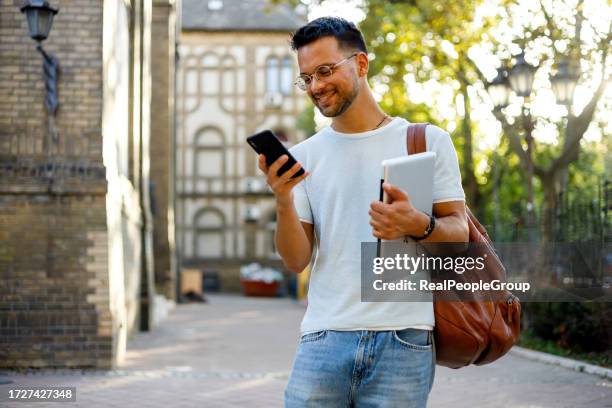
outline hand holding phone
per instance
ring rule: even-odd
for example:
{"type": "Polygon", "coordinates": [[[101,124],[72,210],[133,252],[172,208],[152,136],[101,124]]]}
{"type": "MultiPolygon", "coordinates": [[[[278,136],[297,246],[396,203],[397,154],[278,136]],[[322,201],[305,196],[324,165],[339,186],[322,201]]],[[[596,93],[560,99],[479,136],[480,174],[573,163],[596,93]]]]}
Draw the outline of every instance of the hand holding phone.
{"type": "MultiPolygon", "coordinates": [[[[280,176],[292,167],[297,162],[295,159],[287,149],[274,134],[271,130],[266,130],[247,138],[247,142],[256,152],[265,156],[266,160],[266,165],[269,167],[283,155],[288,155],[288,160],[279,170],[277,175],[280,176]]],[[[301,176],[305,171],[301,168],[298,172],[294,174],[293,178],[301,176]]]]}
{"type": "Polygon", "coordinates": [[[250,137],[246,140],[256,152],[259,153],[259,167],[266,175],[268,184],[278,198],[289,197],[293,187],[309,175],[270,130],[266,130],[250,137]]]}

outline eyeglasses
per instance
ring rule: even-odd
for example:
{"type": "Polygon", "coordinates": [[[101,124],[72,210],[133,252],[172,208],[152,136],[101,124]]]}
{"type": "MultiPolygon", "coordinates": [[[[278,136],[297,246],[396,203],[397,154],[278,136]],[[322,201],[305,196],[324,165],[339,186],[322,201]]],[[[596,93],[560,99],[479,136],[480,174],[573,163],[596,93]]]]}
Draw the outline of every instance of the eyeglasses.
{"type": "Polygon", "coordinates": [[[306,91],[312,82],[313,76],[318,81],[332,76],[336,68],[350,59],[359,54],[355,53],[336,64],[330,65],[322,65],[316,68],[312,75],[308,74],[302,74],[298,76],[294,83],[297,87],[303,91],[306,91]]]}

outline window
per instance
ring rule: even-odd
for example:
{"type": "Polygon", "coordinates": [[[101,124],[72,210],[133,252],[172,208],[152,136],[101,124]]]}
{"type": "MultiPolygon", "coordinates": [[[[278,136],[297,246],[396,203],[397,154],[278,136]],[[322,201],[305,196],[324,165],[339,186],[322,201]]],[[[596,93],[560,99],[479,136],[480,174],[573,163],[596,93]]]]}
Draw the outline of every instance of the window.
{"type": "Polygon", "coordinates": [[[223,176],[224,160],[224,139],[220,130],[215,128],[206,128],[199,131],[195,138],[194,163],[194,176],[197,178],[214,178],[223,176]]]}
{"type": "Polygon", "coordinates": [[[280,73],[279,61],[277,57],[271,57],[267,59],[266,66],[266,94],[272,94],[280,92],[279,81],[279,71],[280,73]]]}
{"type": "Polygon", "coordinates": [[[281,72],[280,83],[281,93],[285,95],[291,95],[293,88],[293,80],[294,76],[293,71],[293,66],[292,59],[288,56],[283,58],[281,68],[281,72]]]}
{"type": "Polygon", "coordinates": [[[200,210],[195,214],[193,222],[194,228],[194,254],[196,258],[224,258],[224,241],[223,243],[225,224],[225,219],[223,213],[218,209],[209,207],[200,210]]]}
{"type": "Polygon", "coordinates": [[[289,56],[283,57],[282,59],[272,56],[267,59],[266,64],[266,93],[269,94],[280,93],[284,95],[291,95],[293,88],[294,73],[293,70],[293,59],[289,56]]]}

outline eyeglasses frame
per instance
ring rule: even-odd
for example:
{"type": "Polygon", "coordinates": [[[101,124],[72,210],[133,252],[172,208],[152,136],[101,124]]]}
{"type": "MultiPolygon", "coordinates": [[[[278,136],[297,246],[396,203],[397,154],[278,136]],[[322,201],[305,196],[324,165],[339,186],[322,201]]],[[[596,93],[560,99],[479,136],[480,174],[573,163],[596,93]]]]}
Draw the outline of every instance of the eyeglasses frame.
{"type": "Polygon", "coordinates": [[[320,65],[314,70],[313,74],[302,74],[298,76],[294,82],[294,85],[298,87],[301,91],[306,91],[312,82],[312,78],[314,78],[318,81],[322,80],[318,76],[317,71],[322,67],[326,67],[330,68],[331,72],[328,77],[331,77],[334,73],[336,68],[343,64],[352,58],[358,55],[361,52],[356,52],[337,63],[331,65],[327,64],[320,65]],[[300,78],[304,82],[305,88],[302,88],[299,84],[300,78]],[[305,82],[304,77],[310,78],[310,84],[305,82]]]}

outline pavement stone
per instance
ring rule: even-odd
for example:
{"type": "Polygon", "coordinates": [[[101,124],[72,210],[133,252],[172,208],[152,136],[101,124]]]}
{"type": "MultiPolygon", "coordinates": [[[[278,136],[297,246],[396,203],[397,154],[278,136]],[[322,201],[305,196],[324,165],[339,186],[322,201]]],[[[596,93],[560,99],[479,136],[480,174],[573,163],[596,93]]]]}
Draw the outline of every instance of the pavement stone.
{"type": "MultiPolygon", "coordinates": [[[[77,388],[77,402],[0,402],[0,407],[19,408],[30,406],[40,408],[64,406],[89,408],[138,406],[155,408],[226,407],[283,407],[283,393],[299,338],[299,324],[305,310],[303,304],[287,299],[246,298],[238,295],[207,295],[208,303],[179,305],[153,332],[138,333],[129,343],[125,362],[117,370],[43,370],[28,372],[2,372],[4,376],[14,380],[13,384],[0,385],[0,394],[12,386],[71,386],[77,388]]],[[[604,378],[526,359],[517,355],[509,354],[495,363],[480,367],[473,366],[457,370],[438,366],[428,406],[434,408],[492,407],[523,408],[574,407],[597,408],[612,407],[612,383],[604,378]]]]}

